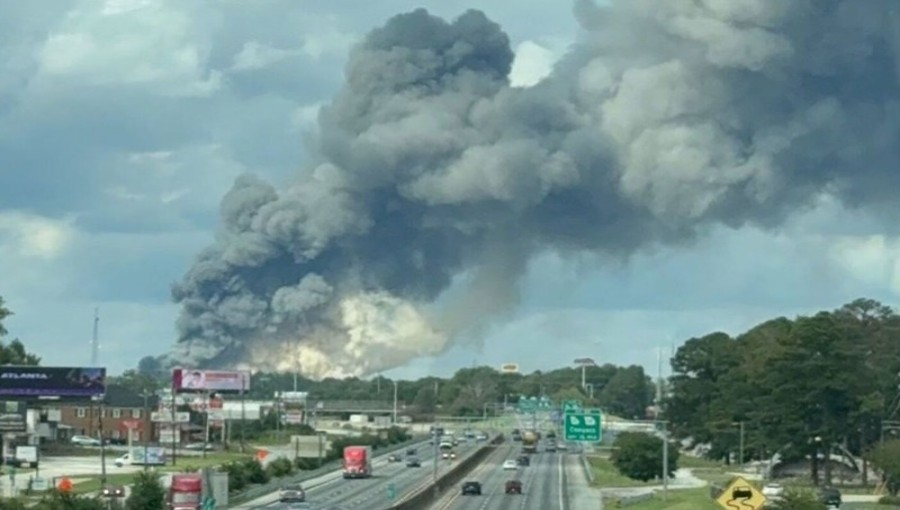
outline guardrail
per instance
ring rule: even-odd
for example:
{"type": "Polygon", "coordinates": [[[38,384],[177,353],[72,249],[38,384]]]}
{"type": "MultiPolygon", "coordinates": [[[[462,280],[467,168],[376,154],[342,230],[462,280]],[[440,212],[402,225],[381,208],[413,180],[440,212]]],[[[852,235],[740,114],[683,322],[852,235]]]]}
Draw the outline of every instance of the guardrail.
{"type": "Polygon", "coordinates": [[[419,510],[426,508],[438,498],[449,487],[454,485],[475,468],[478,464],[504,442],[504,436],[500,434],[487,445],[483,446],[477,451],[446,473],[438,478],[436,482],[427,485],[416,492],[390,507],[389,510],[419,510]]]}
{"type": "MultiPolygon", "coordinates": [[[[324,462],[322,466],[313,470],[304,471],[291,476],[275,479],[265,484],[254,485],[242,491],[229,495],[229,505],[240,505],[274,492],[286,484],[299,483],[322,476],[342,468],[342,459],[339,458],[328,462],[324,462]]],[[[423,441],[429,436],[415,436],[410,440],[381,448],[373,452],[379,457],[423,441]]]]}
{"type": "Polygon", "coordinates": [[[583,449],[580,456],[581,463],[586,477],[590,485],[593,485],[595,480],[593,470],[591,465],[583,449]]]}

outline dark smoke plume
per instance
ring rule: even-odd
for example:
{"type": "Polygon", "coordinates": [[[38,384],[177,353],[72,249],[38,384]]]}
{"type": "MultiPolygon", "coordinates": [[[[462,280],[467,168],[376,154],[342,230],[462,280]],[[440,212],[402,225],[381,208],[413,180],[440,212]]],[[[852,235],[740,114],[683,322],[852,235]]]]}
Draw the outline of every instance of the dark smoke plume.
{"type": "Polygon", "coordinates": [[[221,203],[223,231],[173,291],[182,308],[175,359],[207,366],[227,366],[242,362],[262,368],[300,370],[312,376],[371,373],[402,364],[413,357],[441,352],[456,338],[477,335],[478,327],[516,303],[516,283],[532,256],[541,251],[626,255],[647,246],[689,240],[711,224],[774,226],[827,195],[851,207],[891,203],[900,188],[900,27],[895,0],[617,0],[602,8],[586,0],[576,2],[575,13],[585,33],[548,79],[530,88],[511,87],[508,78],[513,57],[507,36],[480,12],[470,11],[449,23],[420,10],[393,18],[354,48],[346,69],[346,85],[321,113],[314,149],[319,161],[292,186],[282,190],[252,177],[241,177],[221,203]],[[443,292],[459,280],[462,290],[448,299],[443,292]]]}

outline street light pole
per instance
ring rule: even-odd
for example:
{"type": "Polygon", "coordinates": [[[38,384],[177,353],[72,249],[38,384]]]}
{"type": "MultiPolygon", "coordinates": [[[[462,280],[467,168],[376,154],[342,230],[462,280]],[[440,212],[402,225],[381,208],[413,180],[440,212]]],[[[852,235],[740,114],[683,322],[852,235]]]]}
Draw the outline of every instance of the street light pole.
{"type": "Polygon", "coordinates": [[[150,395],[148,390],[145,388],[142,395],[143,396],[144,430],[142,436],[144,443],[144,461],[143,470],[146,471],[149,469],[148,456],[148,445],[152,434],[151,423],[149,413],[149,405],[148,400],[150,395]]]}
{"type": "Polygon", "coordinates": [[[591,358],[578,358],[574,360],[574,365],[581,367],[581,387],[583,391],[587,391],[586,386],[586,368],[589,366],[594,366],[596,365],[595,361],[591,358]]]}
{"type": "Polygon", "coordinates": [[[397,414],[398,392],[398,383],[395,379],[393,382],[394,386],[393,401],[393,424],[396,425],[397,423],[397,414]]]}
{"type": "Polygon", "coordinates": [[[669,449],[668,439],[667,422],[663,421],[662,423],[663,443],[663,462],[662,460],[663,468],[663,500],[667,502],[668,490],[669,473],[668,466],[668,447],[669,449]]]}

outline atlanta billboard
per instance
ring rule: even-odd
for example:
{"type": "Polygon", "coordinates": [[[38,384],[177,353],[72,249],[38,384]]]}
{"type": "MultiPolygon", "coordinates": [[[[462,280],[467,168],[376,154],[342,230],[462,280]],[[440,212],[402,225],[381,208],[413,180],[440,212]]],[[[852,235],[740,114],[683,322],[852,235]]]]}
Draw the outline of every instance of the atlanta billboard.
{"type": "Polygon", "coordinates": [[[91,398],[103,396],[106,389],[105,384],[106,368],[72,367],[5,366],[0,366],[0,397],[35,398],[91,398]]]}
{"type": "Polygon", "coordinates": [[[245,371],[226,371],[200,370],[176,368],[173,372],[173,387],[175,391],[180,393],[203,392],[230,393],[239,393],[249,391],[250,387],[250,373],[245,371]]]}

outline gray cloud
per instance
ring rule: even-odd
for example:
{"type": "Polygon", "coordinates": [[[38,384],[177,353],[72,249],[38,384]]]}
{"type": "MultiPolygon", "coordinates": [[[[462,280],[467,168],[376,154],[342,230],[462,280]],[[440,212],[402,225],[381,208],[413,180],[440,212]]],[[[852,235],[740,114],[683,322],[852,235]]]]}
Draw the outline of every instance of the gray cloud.
{"type": "Polygon", "coordinates": [[[587,33],[548,79],[531,88],[511,88],[507,79],[513,57],[506,34],[482,14],[473,10],[448,23],[421,10],[397,16],[369,34],[350,54],[344,86],[319,115],[319,136],[311,141],[315,159],[295,185],[280,190],[258,179],[241,178],[222,202],[223,233],[175,288],[174,296],[182,305],[177,359],[213,366],[243,362],[261,367],[301,369],[312,375],[368,373],[396,366],[415,356],[440,352],[452,341],[474,335],[516,303],[518,281],[534,254],[544,251],[624,255],[658,244],[686,242],[715,225],[773,227],[827,194],[851,206],[890,204],[900,186],[900,89],[897,70],[897,20],[892,1],[825,1],[619,0],[602,7],[580,0],[574,12],[587,33]],[[458,296],[441,296],[457,280],[469,278],[458,296]],[[316,286],[301,285],[314,274],[316,286]]]}

